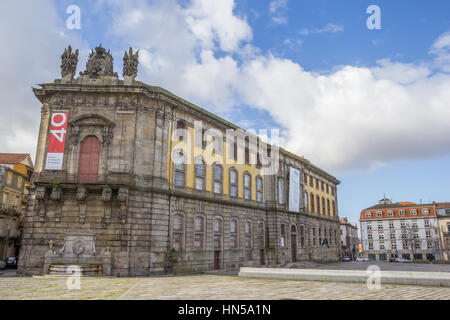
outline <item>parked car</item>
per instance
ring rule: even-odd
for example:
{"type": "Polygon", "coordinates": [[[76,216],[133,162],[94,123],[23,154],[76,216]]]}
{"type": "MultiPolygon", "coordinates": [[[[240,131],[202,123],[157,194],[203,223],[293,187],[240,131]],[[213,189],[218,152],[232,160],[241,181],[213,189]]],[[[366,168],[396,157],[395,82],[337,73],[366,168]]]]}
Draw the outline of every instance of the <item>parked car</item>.
{"type": "Polygon", "coordinates": [[[17,258],[15,257],[10,257],[6,259],[6,267],[9,268],[17,268],[17,258]]]}
{"type": "Polygon", "coordinates": [[[397,258],[396,259],[395,257],[394,262],[404,263],[408,263],[412,262],[411,260],[399,257],[397,258]]]}
{"type": "Polygon", "coordinates": [[[349,256],[344,256],[342,261],[345,262],[350,262],[351,260],[349,256]]]}
{"type": "Polygon", "coordinates": [[[370,260],[366,257],[358,257],[357,256],[356,261],[361,262],[367,262],[370,260]]]}
{"type": "Polygon", "coordinates": [[[0,259],[0,270],[5,270],[6,266],[6,262],[4,260],[0,259]]]}

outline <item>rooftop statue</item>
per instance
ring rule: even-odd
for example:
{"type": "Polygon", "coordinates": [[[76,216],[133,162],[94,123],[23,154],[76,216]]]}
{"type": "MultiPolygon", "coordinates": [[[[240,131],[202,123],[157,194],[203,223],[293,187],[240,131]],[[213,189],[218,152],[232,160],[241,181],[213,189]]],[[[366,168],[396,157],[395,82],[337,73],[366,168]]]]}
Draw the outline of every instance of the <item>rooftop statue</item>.
{"type": "Polygon", "coordinates": [[[73,78],[75,74],[77,66],[79,50],[77,49],[73,54],[72,49],[72,48],[69,44],[68,48],[66,48],[61,56],[61,75],[63,78],[68,76],[71,78],[73,78]]]}
{"type": "Polygon", "coordinates": [[[82,73],[80,71],[80,75],[87,75],[91,78],[96,78],[100,76],[113,76],[117,77],[117,73],[114,73],[113,66],[113,58],[108,49],[107,53],[105,49],[101,46],[95,48],[95,53],[93,49],[89,56],[88,60],[86,64],[86,71],[82,73]]]}
{"type": "Polygon", "coordinates": [[[123,59],[123,74],[124,78],[126,76],[135,77],[137,76],[139,60],[138,61],[139,55],[139,50],[134,54],[133,55],[133,50],[130,46],[129,51],[130,52],[125,52],[123,59]]]}

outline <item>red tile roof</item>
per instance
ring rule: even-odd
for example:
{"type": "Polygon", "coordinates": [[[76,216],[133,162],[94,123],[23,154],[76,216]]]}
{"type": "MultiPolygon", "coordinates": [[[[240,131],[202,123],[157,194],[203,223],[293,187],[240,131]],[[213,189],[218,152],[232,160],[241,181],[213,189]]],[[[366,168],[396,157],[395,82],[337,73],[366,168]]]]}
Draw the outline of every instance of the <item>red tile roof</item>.
{"type": "Polygon", "coordinates": [[[25,159],[27,157],[31,155],[29,154],[25,154],[7,153],[0,153],[0,163],[12,164],[19,163],[25,159]]]}

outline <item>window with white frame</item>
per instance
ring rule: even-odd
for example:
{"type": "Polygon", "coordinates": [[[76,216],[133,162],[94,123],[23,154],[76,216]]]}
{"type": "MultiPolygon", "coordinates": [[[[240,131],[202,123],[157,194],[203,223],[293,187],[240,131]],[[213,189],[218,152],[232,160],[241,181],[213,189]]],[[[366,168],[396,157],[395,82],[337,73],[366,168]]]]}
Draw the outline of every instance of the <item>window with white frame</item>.
{"type": "Polygon", "coordinates": [[[403,210],[399,210],[399,215],[401,216],[405,216],[405,211],[403,210]]]}
{"type": "Polygon", "coordinates": [[[391,248],[395,250],[396,248],[397,250],[397,245],[395,241],[392,241],[391,244],[391,248]]]}
{"type": "Polygon", "coordinates": [[[379,240],[384,240],[384,235],[385,234],[381,233],[379,235],[379,240]]]}
{"type": "MultiPolygon", "coordinates": [[[[262,202],[263,200],[263,181],[261,177],[259,176],[257,177],[256,178],[256,186],[257,200],[258,202],[262,202]]],[[[306,198],[307,200],[307,195],[306,198]]]]}
{"type": "Polygon", "coordinates": [[[205,190],[206,167],[206,165],[204,161],[199,157],[200,158],[196,158],[195,163],[195,188],[198,190],[205,190]]]}
{"type": "Polygon", "coordinates": [[[213,222],[214,242],[214,247],[215,249],[219,249],[222,248],[222,229],[223,231],[222,219],[217,217],[218,218],[214,218],[213,222]]]}
{"type": "Polygon", "coordinates": [[[430,226],[430,221],[428,219],[424,219],[424,224],[425,228],[429,228],[430,226]]]}
{"type": "Polygon", "coordinates": [[[420,247],[421,247],[419,242],[416,242],[415,245],[415,249],[420,249],[420,247]]]}
{"type": "Polygon", "coordinates": [[[245,230],[244,228],[245,234],[245,244],[246,248],[251,248],[252,246],[252,232],[251,223],[250,221],[246,221],[245,224],[245,230]]]}
{"type": "Polygon", "coordinates": [[[369,248],[369,250],[373,250],[373,243],[370,242],[368,246],[369,248]]]}
{"type": "Polygon", "coordinates": [[[427,248],[429,249],[433,249],[434,245],[433,247],[433,242],[431,241],[427,241],[427,248]]]}
{"type": "Polygon", "coordinates": [[[396,237],[395,233],[391,233],[390,235],[390,239],[395,240],[396,238],[396,237]]]}
{"type": "Polygon", "coordinates": [[[393,210],[388,210],[388,215],[389,217],[393,217],[394,215],[394,214],[393,210]]]}
{"type": "Polygon", "coordinates": [[[377,211],[376,214],[377,217],[382,217],[383,216],[382,211],[377,211]]]}
{"type": "Polygon", "coordinates": [[[412,222],[412,226],[413,228],[417,228],[418,226],[417,221],[413,221],[415,222],[412,222]]]}
{"type": "Polygon", "coordinates": [[[394,229],[394,223],[393,222],[389,222],[389,227],[390,229],[394,229]]]}
{"type": "Polygon", "coordinates": [[[431,231],[426,231],[426,238],[431,238],[431,231]]]}
{"type": "Polygon", "coordinates": [[[385,249],[385,245],[384,244],[380,244],[380,250],[384,250],[385,249]]]}
{"type": "Polygon", "coordinates": [[[383,224],[380,222],[378,225],[378,230],[383,230],[383,224]]]}
{"type": "Polygon", "coordinates": [[[238,181],[237,174],[238,176],[236,169],[232,168],[230,168],[229,172],[230,196],[231,197],[237,197],[238,191],[238,181]]]}
{"type": "Polygon", "coordinates": [[[402,246],[403,250],[407,250],[408,248],[408,244],[406,242],[402,242],[402,246]]]}
{"type": "Polygon", "coordinates": [[[244,173],[244,197],[246,200],[250,200],[251,198],[251,175],[248,173],[244,173]]]}
{"type": "Polygon", "coordinates": [[[372,212],[366,212],[366,217],[370,218],[372,216],[371,213],[372,212]]]}
{"type": "Polygon", "coordinates": [[[368,240],[373,240],[373,235],[372,234],[368,234],[368,240]]]}
{"type": "Polygon", "coordinates": [[[367,230],[372,230],[372,225],[371,224],[367,224],[367,230]]]}
{"type": "Polygon", "coordinates": [[[223,180],[222,168],[220,165],[216,164],[214,165],[213,166],[213,187],[214,193],[218,194],[222,193],[222,178],[223,180]]]}
{"type": "Polygon", "coordinates": [[[232,219],[230,222],[230,237],[231,247],[234,248],[238,248],[238,220],[236,219],[232,219]]]}
{"type": "Polygon", "coordinates": [[[195,248],[198,248],[203,249],[204,247],[205,230],[205,226],[204,217],[199,215],[195,217],[194,224],[194,244],[195,248]]]}
{"type": "Polygon", "coordinates": [[[411,215],[417,215],[417,210],[415,209],[411,209],[410,212],[411,215]]]}
{"type": "Polygon", "coordinates": [[[422,214],[424,215],[428,215],[429,214],[429,210],[427,207],[426,209],[422,209],[422,214]]]}
{"type": "Polygon", "coordinates": [[[401,228],[406,228],[406,224],[403,220],[401,223],[401,228]]]}

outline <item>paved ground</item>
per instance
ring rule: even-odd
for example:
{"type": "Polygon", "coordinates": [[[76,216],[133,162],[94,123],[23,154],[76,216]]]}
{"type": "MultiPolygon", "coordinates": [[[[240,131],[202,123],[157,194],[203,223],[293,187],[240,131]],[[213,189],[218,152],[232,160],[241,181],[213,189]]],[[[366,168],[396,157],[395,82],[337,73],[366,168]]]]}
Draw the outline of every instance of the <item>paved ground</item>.
{"type": "Polygon", "coordinates": [[[67,278],[47,277],[0,277],[0,299],[134,299],[198,299],[202,300],[213,299],[223,300],[238,299],[268,299],[272,300],[283,299],[375,299],[392,300],[401,299],[450,300],[450,288],[390,285],[382,285],[381,290],[369,290],[365,284],[359,283],[339,283],[308,281],[298,281],[258,279],[246,279],[233,276],[213,275],[175,276],[144,278],[81,278],[81,290],[68,290],[66,284],[67,278]]]}

